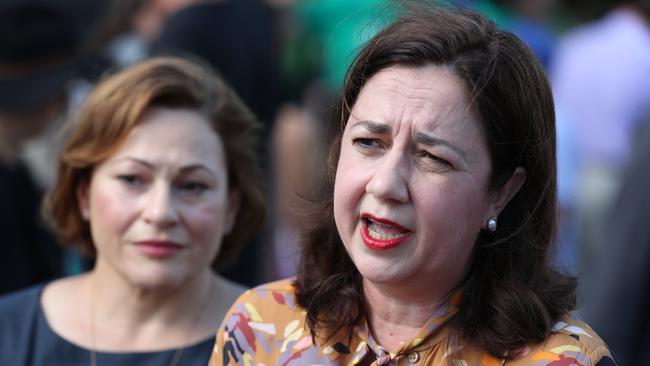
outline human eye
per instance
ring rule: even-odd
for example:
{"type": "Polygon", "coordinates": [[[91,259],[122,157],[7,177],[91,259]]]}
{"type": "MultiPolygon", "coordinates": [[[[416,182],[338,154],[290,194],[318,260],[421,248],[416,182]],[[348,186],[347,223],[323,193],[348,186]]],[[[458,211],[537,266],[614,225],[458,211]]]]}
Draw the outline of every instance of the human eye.
{"type": "Polygon", "coordinates": [[[422,163],[425,167],[434,168],[437,170],[444,169],[450,169],[453,167],[452,163],[445,159],[437,155],[425,150],[420,151],[416,154],[418,158],[422,163]]]}
{"type": "Polygon", "coordinates": [[[368,150],[377,149],[381,148],[383,144],[382,144],[381,140],[375,138],[371,138],[357,137],[359,138],[354,138],[352,141],[353,145],[361,149],[368,150]]]}
{"type": "Polygon", "coordinates": [[[187,181],[184,181],[177,184],[177,188],[181,193],[194,196],[198,196],[202,194],[210,189],[210,185],[201,181],[196,181],[191,180],[187,181]]]}
{"type": "Polygon", "coordinates": [[[117,174],[116,179],[123,183],[125,185],[134,187],[143,185],[144,183],[144,179],[143,177],[136,174],[117,174]]]}

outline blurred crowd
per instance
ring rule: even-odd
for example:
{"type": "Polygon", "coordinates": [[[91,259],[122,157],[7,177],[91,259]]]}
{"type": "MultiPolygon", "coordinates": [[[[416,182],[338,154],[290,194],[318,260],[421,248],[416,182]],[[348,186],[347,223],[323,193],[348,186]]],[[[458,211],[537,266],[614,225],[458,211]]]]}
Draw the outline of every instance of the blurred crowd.
{"type": "MultiPolygon", "coordinates": [[[[303,214],[317,197],[326,159],[329,134],[325,127],[334,110],[345,72],[359,46],[392,18],[389,0],[0,0],[0,223],[3,234],[3,254],[0,259],[0,294],[62,276],[78,273],[92,267],[92,261],[59,244],[40,217],[40,198],[53,182],[56,154],[67,132],[61,128],[63,120],[74,120],[76,107],[96,82],[104,76],[153,55],[170,54],[202,59],[212,65],[234,88],[263,123],[264,157],[271,211],[265,233],[252,242],[227,276],[250,286],[294,274],[303,214]]],[[[478,9],[502,27],[511,30],[528,44],[547,69],[555,96],[558,142],[559,224],[555,254],[551,260],[560,268],[581,278],[581,287],[578,313],[597,329],[622,365],[639,360],[650,339],[650,321],[643,311],[650,306],[650,227],[643,211],[650,203],[650,173],[644,169],[650,152],[650,1],[523,0],[455,1],[478,9]]]]}

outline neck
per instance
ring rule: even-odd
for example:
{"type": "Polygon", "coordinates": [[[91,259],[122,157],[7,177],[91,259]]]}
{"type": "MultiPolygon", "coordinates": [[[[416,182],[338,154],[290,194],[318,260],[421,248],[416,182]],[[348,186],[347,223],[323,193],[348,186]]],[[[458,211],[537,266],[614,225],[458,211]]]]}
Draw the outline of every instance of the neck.
{"type": "Polygon", "coordinates": [[[96,349],[105,350],[118,349],[146,350],[176,348],[192,343],[208,336],[213,327],[209,323],[207,333],[203,324],[199,325],[200,321],[210,314],[208,310],[215,301],[218,286],[216,276],[208,269],[174,287],[142,287],[128,282],[121,276],[104,268],[105,264],[99,260],[94,270],[88,275],[85,288],[90,304],[89,315],[94,334],[96,349]]]}
{"type": "Polygon", "coordinates": [[[363,288],[367,306],[369,327],[378,344],[392,352],[397,351],[402,344],[413,339],[438,308],[446,303],[448,299],[448,291],[435,293],[423,291],[406,291],[403,286],[397,286],[372,283],[364,279],[363,288]]]}

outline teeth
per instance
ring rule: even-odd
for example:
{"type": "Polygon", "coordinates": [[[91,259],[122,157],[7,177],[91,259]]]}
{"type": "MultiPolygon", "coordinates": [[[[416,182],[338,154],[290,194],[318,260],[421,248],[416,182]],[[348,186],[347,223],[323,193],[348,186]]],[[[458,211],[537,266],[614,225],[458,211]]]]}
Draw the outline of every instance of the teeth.
{"type": "Polygon", "coordinates": [[[369,236],[374,239],[381,240],[390,240],[401,237],[405,236],[405,233],[397,234],[392,234],[380,233],[375,231],[370,228],[369,227],[368,232],[369,236]]]}
{"type": "Polygon", "coordinates": [[[409,233],[407,232],[395,232],[395,228],[389,225],[384,224],[376,222],[370,219],[367,220],[368,233],[371,238],[379,240],[390,240],[405,236],[409,233]],[[383,230],[379,232],[377,229],[383,230]],[[393,232],[386,232],[391,231],[393,232]]]}

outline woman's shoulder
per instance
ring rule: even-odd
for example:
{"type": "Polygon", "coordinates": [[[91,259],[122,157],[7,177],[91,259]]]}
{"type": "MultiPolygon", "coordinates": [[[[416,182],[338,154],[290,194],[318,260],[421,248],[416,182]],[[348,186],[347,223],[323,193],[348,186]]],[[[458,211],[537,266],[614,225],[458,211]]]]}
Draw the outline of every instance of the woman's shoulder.
{"type": "Polygon", "coordinates": [[[16,315],[27,315],[31,312],[25,311],[29,309],[37,309],[38,307],[40,296],[45,286],[44,284],[38,285],[0,296],[0,318],[4,324],[5,321],[16,321],[16,315]]]}
{"type": "Polygon", "coordinates": [[[254,288],[246,290],[235,302],[231,308],[231,313],[234,308],[243,307],[250,309],[259,307],[259,311],[264,312],[269,311],[274,313],[281,312],[293,312],[298,310],[295,298],[295,289],[293,285],[294,278],[290,278],[260,285],[254,288]]]}
{"type": "Polygon", "coordinates": [[[304,325],[305,315],[304,311],[297,304],[295,298],[295,292],[293,284],[293,279],[286,279],[261,285],[244,292],[231,307],[226,316],[222,325],[222,330],[231,330],[244,324],[252,324],[256,327],[266,330],[267,335],[273,335],[277,329],[283,330],[290,323],[299,326],[304,325]]]}
{"type": "Polygon", "coordinates": [[[221,365],[240,364],[238,360],[246,359],[248,363],[281,364],[287,354],[291,356],[295,349],[304,350],[312,346],[310,335],[305,323],[306,319],[306,312],[296,302],[293,278],[265,284],[246,291],[238,298],[224,318],[217,334],[217,344],[214,349],[211,365],[221,365]]]}
{"type": "Polygon", "coordinates": [[[44,285],[39,285],[5,295],[0,298],[0,365],[17,365],[26,364],[26,360],[29,355],[29,345],[32,344],[39,310],[39,301],[44,285]]]}
{"type": "Polygon", "coordinates": [[[275,296],[281,294],[284,296],[295,297],[295,288],[293,284],[296,278],[289,278],[262,284],[250,289],[248,289],[239,297],[238,302],[245,299],[249,301],[257,299],[263,301],[267,300],[269,295],[277,294],[275,296]]]}
{"type": "Polygon", "coordinates": [[[530,364],[532,361],[539,365],[546,365],[567,364],[603,366],[616,365],[606,344],[588,324],[573,316],[566,316],[555,324],[547,340],[537,345],[532,345],[523,350],[521,356],[512,364],[519,365],[530,364]]]}

